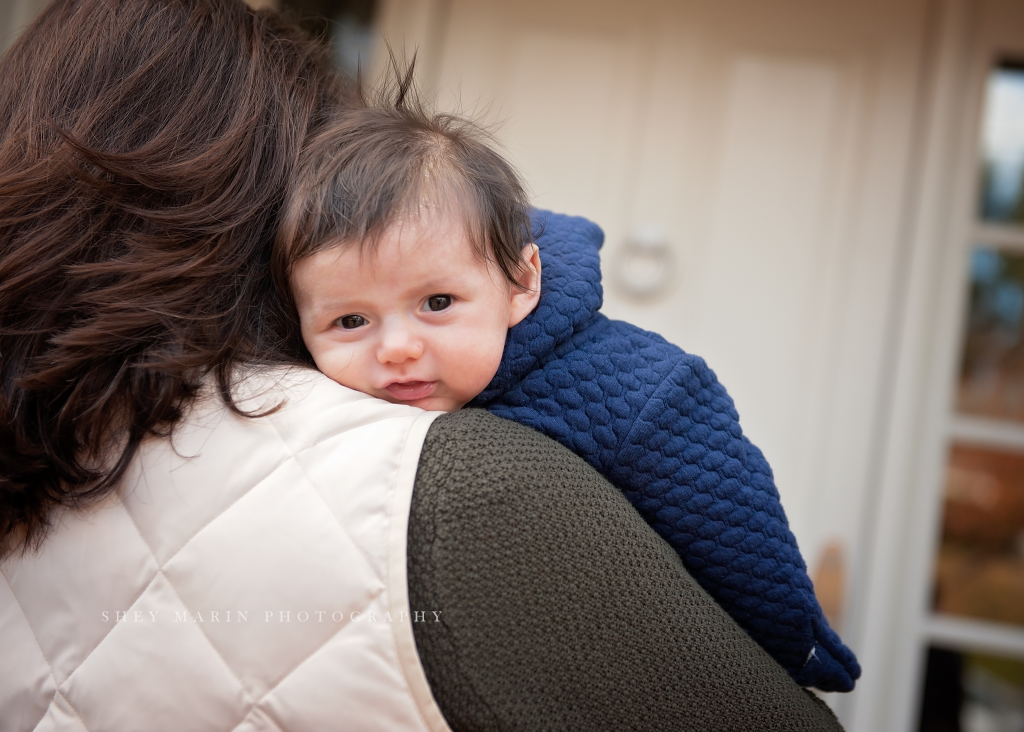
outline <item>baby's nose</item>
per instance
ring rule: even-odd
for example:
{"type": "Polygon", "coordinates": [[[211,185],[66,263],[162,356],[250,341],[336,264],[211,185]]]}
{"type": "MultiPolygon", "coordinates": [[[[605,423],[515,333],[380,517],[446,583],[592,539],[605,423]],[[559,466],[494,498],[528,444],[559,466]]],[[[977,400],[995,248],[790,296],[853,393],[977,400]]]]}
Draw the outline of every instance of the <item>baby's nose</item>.
{"type": "Polygon", "coordinates": [[[420,358],[423,354],[424,346],[422,339],[418,336],[414,329],[403,323],[386,323],[382,329],[382,336],[377,355],[379,362],[383,364],[394,363],[399,363],[420,358]]]}

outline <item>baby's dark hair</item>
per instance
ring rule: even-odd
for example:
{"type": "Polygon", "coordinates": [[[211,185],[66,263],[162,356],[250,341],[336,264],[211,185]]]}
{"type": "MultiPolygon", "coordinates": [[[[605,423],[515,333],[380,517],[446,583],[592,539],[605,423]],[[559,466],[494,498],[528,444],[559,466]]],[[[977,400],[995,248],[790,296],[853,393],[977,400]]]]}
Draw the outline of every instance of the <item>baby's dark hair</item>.
{"type": "Polygon", "coordinates": [[[467,235],[481,257],[497,266],[513,285],[522,270],[522,247],[532,242],[528,197],[516,170],[492,148],[490,134],[478,124],[461,116],[431,112],[418,94],[413,83],[413,61],[403,73],[392,58],[395,80],[372,94],[362,93],[362,105],[345,109],[307,141],[292,188],[286,201],[275,247],[275,275],[284,294],[288,292],[288,277],[297,261],[331,246],[362,246],[372,250],[386,230],[406,216],[418,216],[426,207],[461,216],[466,221],[467,235]]]}

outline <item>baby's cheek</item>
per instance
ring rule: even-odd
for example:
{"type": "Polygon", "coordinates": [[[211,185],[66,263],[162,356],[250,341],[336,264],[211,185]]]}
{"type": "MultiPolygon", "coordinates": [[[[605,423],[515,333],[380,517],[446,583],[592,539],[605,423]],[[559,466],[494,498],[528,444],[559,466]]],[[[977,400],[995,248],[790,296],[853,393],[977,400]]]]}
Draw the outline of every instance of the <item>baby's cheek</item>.
{"type": "Polygon", "coordinates": [[[499,369],[503,354],[506,331],[502,331],[499,338],[495,333],[486,339],[482,339],[478,346],[476,361],[473,370],[473,381],[471,398],[483,391],[492,380],[499,369]]]}
{"type": "Polygon", "coordinates": [[[336,347],[323,349],[318,352],[310,350],[318,369],[334,381],[348,387],[360,390],[364,390],[367,386],[362,382],[366,380],[365,375],[360,373],[358,355],[350,348],[340,348],[336,347]]]}

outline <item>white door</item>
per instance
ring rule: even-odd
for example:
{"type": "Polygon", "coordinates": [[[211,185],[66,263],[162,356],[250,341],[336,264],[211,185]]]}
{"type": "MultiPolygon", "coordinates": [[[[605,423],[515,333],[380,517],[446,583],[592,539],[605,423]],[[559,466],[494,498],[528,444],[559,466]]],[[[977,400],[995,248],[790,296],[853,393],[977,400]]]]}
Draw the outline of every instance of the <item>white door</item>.
{"type": "Polygon", "coordinates": [[[922,87],[932,8],[927,0],[824,2],[817,0],[653,0],[619,3],[578,0],[392,0],[383,6],[382,30],[397,48],[418,46],[426,86],[441,95],[443,106],[486,115],[525,174],[540,205],[592,218],[605,229],[606,312],[651,329],[708,360],[735,399],[745,431],[770,460],[791,522],[811,569],[820,564],[827,545],[835,544],[830,611],[855,649],[862,644],[869,550],[874,541],[871,507],[877,500],[877,462],[882,446],[902,289],[922,87]]]}

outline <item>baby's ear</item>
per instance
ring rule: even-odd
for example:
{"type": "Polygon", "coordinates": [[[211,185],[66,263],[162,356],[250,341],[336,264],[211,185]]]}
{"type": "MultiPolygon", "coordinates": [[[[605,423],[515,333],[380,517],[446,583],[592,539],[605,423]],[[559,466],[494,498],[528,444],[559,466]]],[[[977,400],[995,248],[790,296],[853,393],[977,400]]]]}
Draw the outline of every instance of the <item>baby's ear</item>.
{"type": "Polygon", "coordinates": [[[539,250],[535,243],[531,243],[522,248],[522,265],[521,270],[517,277],[517,284],[511,288],[511,303],[509,327],[513,327],[523,320],[527,315],[535,309],[539,301],[541,290],[541,264],[539,250]]]}

